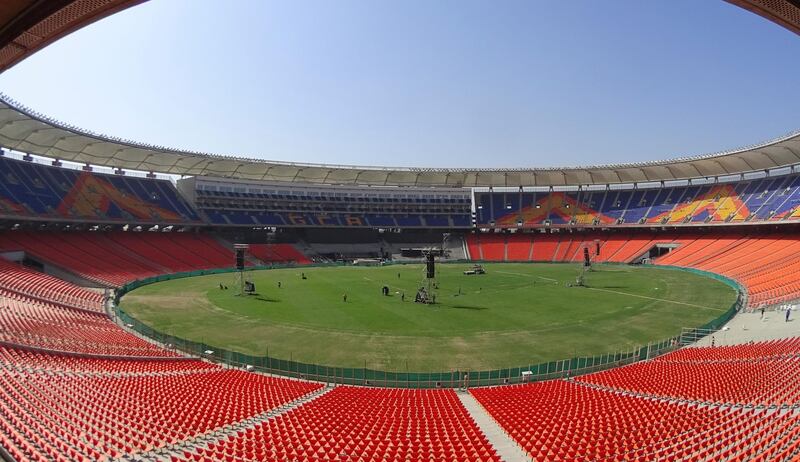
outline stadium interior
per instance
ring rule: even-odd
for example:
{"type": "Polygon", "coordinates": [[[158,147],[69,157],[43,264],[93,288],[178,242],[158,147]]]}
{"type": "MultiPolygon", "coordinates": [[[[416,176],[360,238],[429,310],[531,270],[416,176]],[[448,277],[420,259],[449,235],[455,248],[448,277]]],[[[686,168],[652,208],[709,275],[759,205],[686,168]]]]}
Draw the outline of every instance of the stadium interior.
{"type": "MultiPolygon", "coordinates": [[[[174,150],[94,134],[43,116],[4,95],[0,100],[0,357],[0,458],[9,462],[122,460],[197,461],[617,461],[800,460],[800,337],[757,338],[757,332],[739,342],[715,343],[739,318],[781,316],[800,296],[800,132],[738,151],[651,163],[533,170],[388,169],[271,162],[174,150]],[[533,379],[523,368],[502,377],[464,370],[451,379],[387,386],[356,376],[325,375],[249,364],[163,342],[121,319],[115,303],[130,284],[183,273],[232,271],[236,257],[235,244],[250,244],[241,264],[245,269],[343,264],[355,261],[418,262],[433,251],[438,262],[493,262],[602,263],[678,267],[719,275],[740,288],[732,317],[643,353],[611,358],[599,364],[563,362],[533,379]]],[[[140,1],[14,1],[0,8],[0,71],[68,33],[140,1]]],[[[790,0],[732,0],[736,4],[800,34],[800,4],[790,0]]]]}

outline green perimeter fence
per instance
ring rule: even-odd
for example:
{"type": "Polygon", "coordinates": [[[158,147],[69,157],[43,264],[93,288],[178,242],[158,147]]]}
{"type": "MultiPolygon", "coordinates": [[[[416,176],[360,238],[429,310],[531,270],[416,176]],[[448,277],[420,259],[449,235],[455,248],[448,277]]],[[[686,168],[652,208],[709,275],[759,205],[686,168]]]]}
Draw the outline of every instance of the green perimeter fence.
{"type": "MultiPolygon", "coordinates": [[[[441,372],[415,372],[383,371],[366,368],[350,368],[327,366],[265,356],[254,356],[174,336],[154,329],[129,315],[119,308],[119,300],[125,294],[139,287],[161,281],[205,275],[235,272],[234,267],[163,275],[134,281],[125,285],[115,293],[114,314],[129,328],[159,343],[192,356],[201,357],[216,362],[266,373],[337,384],[414,388],[453,388],[467,386],[487,386],[545,380],[584,374],[648,359],[667,353],[690,341],[694,341],[719,329],[735,315],[741,306],[741,296],[719,317],[701,326],[686,330],[680,335],[623,351],[593,356],[586,356],[509,368],[482,371],[456,370],[441,372]]],[[[741,294],[741,288],[735,281],[720,275],[693,269],[667,266],[658,266],[714,278],[732,287],[741,294]]],[[[292,265],[252,266],[247,271],[292,267],[292,265]]],[[[339,263],[313,266],[344,266],[339,263]]]]}

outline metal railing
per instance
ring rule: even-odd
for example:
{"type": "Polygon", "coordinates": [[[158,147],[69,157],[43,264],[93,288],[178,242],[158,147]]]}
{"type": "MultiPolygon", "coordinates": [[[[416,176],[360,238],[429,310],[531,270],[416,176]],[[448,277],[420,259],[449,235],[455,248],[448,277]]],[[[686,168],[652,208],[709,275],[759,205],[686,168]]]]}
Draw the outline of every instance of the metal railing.
{"type": "MultiPolygon", "coordinates": [[[[508,368],[478,371],[468,370],[455,370],[436,372],[385,371],[367,368],[340,367],[307,363],[268,356],[249,355],[202,342],[196,342],[156,330],[132,317],[119,307],[119,299],[126,293],[136,288],[156,282],[210,274],[228,273],[236,270],[229,268],[163,275],[132,282],[124,286],[116,293],[113,314],[127,327],[167,347],[194,357],[202,357],[215,362],[266,373],[336,384],[362,385],[409,388],[452,388],[468,386],[483,386],[511,384],[576,376],[648,359],[667,353],[687,344],[690,338],[698,339],[719,329],[737,313],[740,307],[740,298],[735,302],[719,317],[701,326],[691,329],[685,329],[681,334],[656,342],[634,347],[629,350],[612,352],[593,356],[585,356],[508,368]]],[[[741,291],[737,283],[725,277],[706,272],[675,267],[665,267],[714,277],[741,291]]],[[[267,269],[269,267],[252,267],[247,270],[267,269]]],[[[280,268],[286,265],[275,265],[271,268],[280,268]]],[[[342,266],[338,264],[317,266],[342,266]]]]}

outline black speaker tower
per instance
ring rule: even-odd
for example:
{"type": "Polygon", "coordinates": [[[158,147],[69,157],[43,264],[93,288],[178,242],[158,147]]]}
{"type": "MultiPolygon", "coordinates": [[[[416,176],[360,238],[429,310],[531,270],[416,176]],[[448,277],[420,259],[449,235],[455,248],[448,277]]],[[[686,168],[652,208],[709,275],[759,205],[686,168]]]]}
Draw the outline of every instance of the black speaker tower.
{"type": "Polygon", "coordinates": [[[427,279],[435,279],[435,262],[433,252],[426,254],[426,268],[427,272],[426,275],[427,279]]]}
{"type": "Polygon", "coordinates": [[[245,266],[245,249],[244,249],[239,248],[235,249],[235,265],[236,269],[241,270],[243,270],[245,266]]]}
{"type": "Polygon", "coordinates": [[[245,254],[250,245],[247,244],[234,244],[235,256],[235,266],[237,270],[237,285],[239,289],[239,295],[244,297],[245,291],[245,284],[243,272],[245,268],[245,254]]]}

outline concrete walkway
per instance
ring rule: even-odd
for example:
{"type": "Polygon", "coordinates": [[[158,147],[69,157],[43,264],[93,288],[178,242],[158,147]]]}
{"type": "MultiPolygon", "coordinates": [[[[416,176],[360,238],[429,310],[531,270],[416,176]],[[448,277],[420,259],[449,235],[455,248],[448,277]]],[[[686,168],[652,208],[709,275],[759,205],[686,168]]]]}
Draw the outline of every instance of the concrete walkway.
{"type": "Polygon", "coordinates": [[[462,403],[498,454],[502,461],[507,462],[526,462],[531,460],[523,449],[508,435],[503,430],[500,426],[484,409],[472,395],[467,392],[457,391],[457,395],[462,403]]]}
{"type": "Polygon", "coordinates": [[[745,343],[752,341],[763,341],[800,336],[800,311],[791,311],[789,322],[785,322],[785,311],[766,311],[762,320],[760,310],[755,312],[739,313],[721,330],[696,342],[695,346],[710,346],[713,338],[715,346],[722,346],[745,343]]]}

